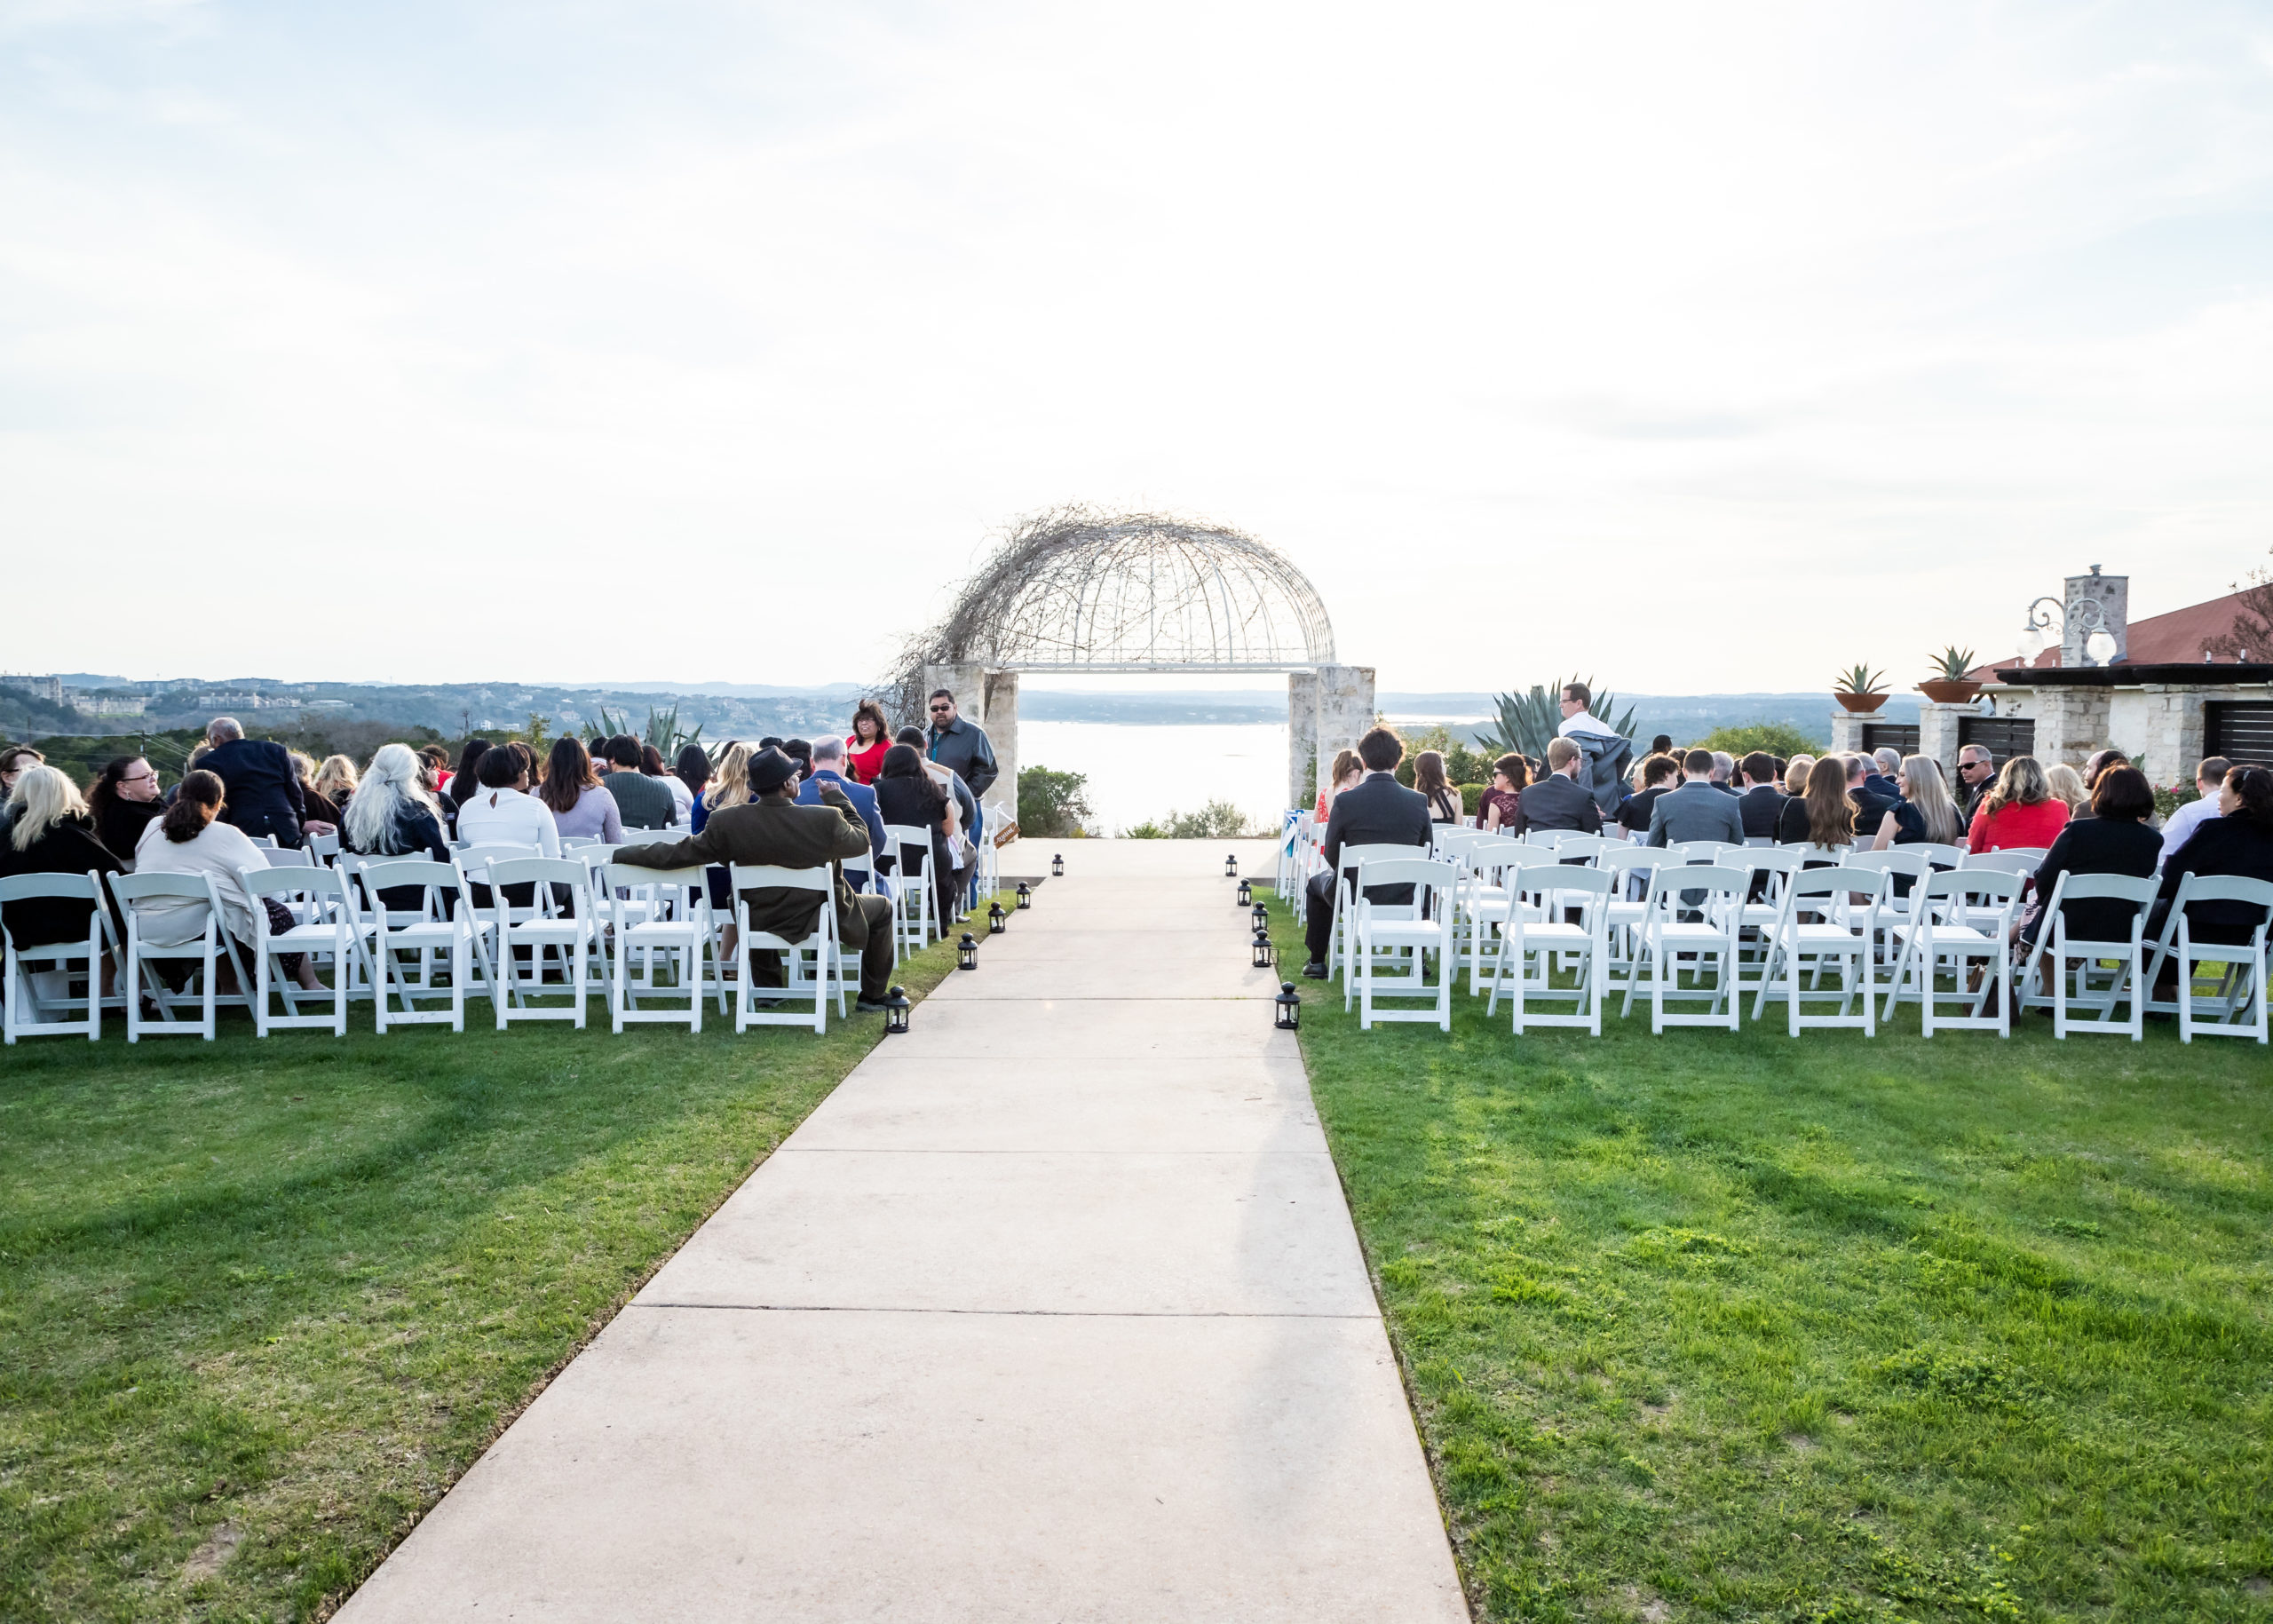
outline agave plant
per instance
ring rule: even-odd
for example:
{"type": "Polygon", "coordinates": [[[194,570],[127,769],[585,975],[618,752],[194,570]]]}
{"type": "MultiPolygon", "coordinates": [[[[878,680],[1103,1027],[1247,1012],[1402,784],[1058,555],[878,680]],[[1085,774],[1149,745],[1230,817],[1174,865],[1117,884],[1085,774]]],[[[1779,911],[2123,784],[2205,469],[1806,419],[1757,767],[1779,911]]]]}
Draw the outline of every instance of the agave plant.
{"type": "Polygon", "coordinates": [[[667,711],[659,711],[651,705],[644,728],[635,731],[630,722],[628,712],[614,717],[603,707],[598,714],[600,731],[606,736],[629,735],[654,747],[668,764],[685,744],[701,742],[701,725],[697,725],[691,733],[682,733],[678,728],[676,705],[667,711]]]}
{"type": "Polygon", "coordinates": [[[1968,673],[1977,662],[1973,650],[1961,650],[1954,646],[1949,646],[1934,659],[1941,680],[1965,681],[1968,673]]]}
{"type": "MultiPolygon", "coordinates": [[[[1517,753],[1535,758],[1543,756],[1549,741],[1558,733],[1562,720],[1558,705],[1564,681],[1549,685],[1534,684],[1525,694],[1504,693],[1495,696],[1496,718],[1493,726],[1479,734],[1479,746],[1489,754],[1517,753]]],[[[1629,705],[1622,715],[1615,715],[1617,702],[1613,694],[1596,691],[1593,703],[1593,713],[1607,721],[1620,733],[1630,738],[1634,731],[1634,716],[1629,705]]],[[[1585,679],[1589,691],[1594,691],[1591,679],[1585,679]]]]}
{"type": "Polygon", "coordinates": [[[1872,670],[1865,663],[1858,663],[1839,676],[1834,686],[1834,693],[1865,695],[1886,693],[1884,673],[1872,670]]]}

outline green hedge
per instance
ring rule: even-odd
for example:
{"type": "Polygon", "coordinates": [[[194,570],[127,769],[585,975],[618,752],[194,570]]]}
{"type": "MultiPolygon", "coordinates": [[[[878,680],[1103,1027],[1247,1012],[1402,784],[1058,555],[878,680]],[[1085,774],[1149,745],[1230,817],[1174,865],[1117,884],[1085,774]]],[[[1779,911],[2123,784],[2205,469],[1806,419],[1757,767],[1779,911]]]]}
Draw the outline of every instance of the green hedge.
{"type": "Polygon", "coordinates": [[[1458,786],[1465,814],[1473,819],[1479,812],[1483,796],[1489,786],[1482,783],[1464,783],[1458,786]]]}

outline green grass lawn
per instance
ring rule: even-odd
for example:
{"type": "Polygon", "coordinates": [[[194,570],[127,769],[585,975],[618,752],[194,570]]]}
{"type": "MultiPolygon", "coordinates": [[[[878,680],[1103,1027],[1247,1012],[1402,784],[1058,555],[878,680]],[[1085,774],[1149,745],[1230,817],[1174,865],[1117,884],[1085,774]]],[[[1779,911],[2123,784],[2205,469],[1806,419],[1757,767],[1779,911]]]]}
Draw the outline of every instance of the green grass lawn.
{"type": "MultiPolygon", "coordinates": [[[[1449,1036],[1427,1025],[1359,1029],[1324,984],[1305,983],[1302,1048],[1407,1379],[1475,1608],[1488,1620],[2273,1620],[2273,1060],[2254,1044],[2206,1040],[2182,1049],[2170,1026],[2150,1026],[2147,1042],[2049,1035],[2049,1021],[2030,1015],[2009,1041],[1973,1032],[1920,1039],[1914,1011],[1873,1041],[1854,1031],[1785,1035],[1780,1011],[1736,1034],[1606,1019],[1604,1037],[1537,1032],[1521,1040],[1461,993],[1449,1036]]],[[[1283,961],[1300,963],[1299,931],[1280,909],[1275,924],[1283,961]]]]}
{"type": "MultiPolygon", "coordinates": [[[[257,1041],[241,1016],[210,1046],[194,1039],[28,1040],[0,1055],[0,1619],[15,1620],[273,1619],[319,1615],[358,1582],[558,1367],[879,1040],[881,1017],[857,1017],[827,1033],[774,1028],[737,1038],[712,1007],[702,1035],[652,1026],[610,1036],[601,1000],[585,1033],[544,1024],[495,1033],[486,1001],[470,1005],[463,1035],[429,1026],[375,1035],[364,1005],[345,1040],[303,1031],[257,1041]]],[[[919,996],[952,963],[952,947],[933,947],[899,977],[919,996]]]]}

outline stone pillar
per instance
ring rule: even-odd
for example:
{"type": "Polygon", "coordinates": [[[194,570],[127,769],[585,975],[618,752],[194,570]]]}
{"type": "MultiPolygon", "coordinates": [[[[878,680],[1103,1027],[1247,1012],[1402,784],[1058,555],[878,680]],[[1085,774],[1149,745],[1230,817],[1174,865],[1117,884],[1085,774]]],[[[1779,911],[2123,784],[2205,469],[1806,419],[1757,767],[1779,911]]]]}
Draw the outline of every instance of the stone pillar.
{"type": "Polygon", "coordinates": [[[1831,741],[1829,749],[1832,753],[1858,753],[1862,750],[1863,725],[1866,718],[1865,715],[1849,711],[1842,707],[1831,713],[1831,741]]]}
{"type": "Polygon", "coordinates": [[[2109,731],[2110,690],[2103,687],[2046,686],[2037,689],[2033,755],[2047,767],[2057,762],[2081,768],[2091,754],[2106,745],[2109,731]]]}
{"type": "Polygon", "coordinates": [[[1322,665],[1316,670],[1317,709],[1315,757],[1317,782],[1327,781],[1334,756],[1341,749],[1353,748],[1361,735],[1373,725],[1375,715],[1375,669],[1341,665],[1322,665]]]}
{"type": "Polygon", "coordinates": [[[1319,779],[1318,758],[1318,677],[1315,671],[1296,671],[1288,673],[1288,701],[1289,774],[1287,805],[1300,812],[1315,807],[1319,779]]]}
{"type": "Polygon", "coordinates": [[[1960,782],[1956,775],[1957,756],[1960,746],[1960,720],[1963,717],[1976,712],[1972,704],[1945,704],[1926,701],[1921,703],[1919,716],[1920,741],[1918,753],[1937,761],[1943,769],[1945,783],[1955,794],[1960,782]]]}
{"type": "MultiPolygon", "coordinates": [[[[1016,821],[1018,800],[1018,773],[1020,764],[1018,729],[1019,674],[1014,670],[999,670],[985,673],[985,707],[982,725],[988,735],[1000,769],[1000,778],[984,799],[1001,803],[1009,821],[1016,821]]],[[[1000,828],[989,814],[990,827],[1000,828]]]]}

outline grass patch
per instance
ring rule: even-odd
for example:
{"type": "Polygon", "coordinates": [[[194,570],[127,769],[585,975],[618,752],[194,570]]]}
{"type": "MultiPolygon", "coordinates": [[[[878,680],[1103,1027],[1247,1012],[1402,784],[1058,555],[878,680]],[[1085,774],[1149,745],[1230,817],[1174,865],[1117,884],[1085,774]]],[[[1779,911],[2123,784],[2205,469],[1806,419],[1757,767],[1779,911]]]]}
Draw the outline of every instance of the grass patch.
{"type": "MultiPolygon", "coordinates": [[[[1486,1620],[2273,1620],[2272,1064],[2257,1046],[2222,1040],[2181,1047],[2171,1026],[2150,1025],[2147,1042],[2052,1037],[2032,1014],[2003,1042],[1992,1033],[1918,1037],[1913,1011],[1873,1041],[1854,1031],[1785,1035],[1779,1013],[1736,1034],[1606,1018],[1604,1033],[1513,1033],[1460,993],[1452,1033],[1402,1025],[1361,1033],[1332,984],[1305,983],[1302,1049],[1407,1380],[1474,1606],[1486,1620]]],[[[1274,919],[1282,963],[1301,963],[1299,921],[1274,919]]]]}
{"type": "MultiPolygon", "coordinates": [[[[470,1006],[464,1034],[427,1026],[374,1034],[365,1005],[345,1040],[300,1031],[257,1041],[240,1017],[217,1040],[28,1040],[0,1056],[0,1613],[8,1620],[269,1619],[320,1616],[360,1580],[572,1354],[880,1039],[881,1017],[859,1017],[828,1030],[759,1029],[738,1039],[712,1007],[703,1034],[646,1026],[611,1037],[598,999],[592,1031],[548,1025],[492,1030],[486,1001],[470,1006]]],[[[952,963],[952,947],[935,946],[899,971],[913,997],[928,991],[952,963]]]]}

